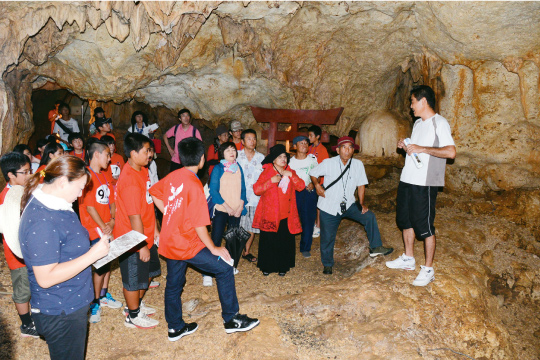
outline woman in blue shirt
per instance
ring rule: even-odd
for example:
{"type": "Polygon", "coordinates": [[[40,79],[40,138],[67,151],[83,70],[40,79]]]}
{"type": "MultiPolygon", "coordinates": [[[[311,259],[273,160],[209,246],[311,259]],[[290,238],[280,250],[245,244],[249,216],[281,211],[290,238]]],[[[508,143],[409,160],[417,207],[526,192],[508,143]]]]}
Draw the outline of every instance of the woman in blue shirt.
{"type": "Polygon", "coordinates": [[[89,249],[89,234],[81,224],[71,206],[90,180],[90,174],[82,160],[74,156],[64,156],[52,160],[44,171],[36,173],[28,180],[22,200],[23,211],[19,231],[19,238],[24,259],[27,266],[31,292],[31,302],[33,317],[38,331],[45,339],[48,345],[51,359],[84,359],[87,329],[87,316],[89,305],[93,298],[93,289],[90,265],[107,254],[109,247],[109,237],[103,237],[99,243],[89,249]],[[38,184],[43,177],[43,185],[38,184]]]}

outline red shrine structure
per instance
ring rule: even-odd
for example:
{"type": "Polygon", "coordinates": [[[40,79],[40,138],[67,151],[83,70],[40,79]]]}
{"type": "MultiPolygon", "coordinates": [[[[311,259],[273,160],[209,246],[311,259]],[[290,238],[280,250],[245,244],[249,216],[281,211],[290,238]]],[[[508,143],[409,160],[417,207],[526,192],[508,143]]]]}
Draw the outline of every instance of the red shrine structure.
{"type": "MultiPolygon", "coordinates": [[[[344,109],[343,107],[325,110],[302,110],[280,109],[269,109],[251,106],[251,109],[255,119],[258,123],[270,123],[269,130],[263,130],[261,137],[268,140],[268,149],[275,145],[277,141],[292,141],[296,136],[303,135],[307,136],[307,133],[298,131],[298,124],[327,125],[332,125],[336,124],[344,109]],[[291,129],[288,131],[278,131],[278,123],[291,124],[291,129]]],[[[321,138],[321,142],[329,142],[329,134],[323,131],[321,138]]]]}

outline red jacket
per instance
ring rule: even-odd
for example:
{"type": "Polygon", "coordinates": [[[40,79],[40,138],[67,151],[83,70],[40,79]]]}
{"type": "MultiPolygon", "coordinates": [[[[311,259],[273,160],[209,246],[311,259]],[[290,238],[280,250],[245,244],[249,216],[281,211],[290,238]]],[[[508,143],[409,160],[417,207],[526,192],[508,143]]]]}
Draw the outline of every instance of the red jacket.
{"type": "MultiPolygon", "coordinates": [[[[255,213],[252,227],[268,232],[277,232],[279,225],[279,204],[278,191],[282,191],[278,187],[278,183],[272,183],[271,178],[278,173],[271,164],[265,164],[262,172],[257,181],[253,186],[255,195],[261,196],[255,213]]],[[[290,215],[288,218],[288,227],[291,234],[296,234],[302,232],[302,228],[297,209],[295,191],[302,191],[305,187],[305,182],[297,176],[296,172],[288,166],[284,169],[292,172],[288,189],[290,196],[290,215]]]]}

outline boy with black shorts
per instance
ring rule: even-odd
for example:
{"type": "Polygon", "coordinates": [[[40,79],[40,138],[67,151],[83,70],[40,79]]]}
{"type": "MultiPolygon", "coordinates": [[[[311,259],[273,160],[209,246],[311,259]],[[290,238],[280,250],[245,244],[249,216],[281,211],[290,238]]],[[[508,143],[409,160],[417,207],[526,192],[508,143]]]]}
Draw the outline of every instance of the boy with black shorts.
{"type": "Polygon", "coordinates": [[[178,145],[178,155],[184,167],[171,173],[152,187],[150,191],[156,205],[163,213],[163,218],[159,252],[165,258],[167,265],[167,279],[165,291],[165,317],[168,324],[168,337],[170,341],[175,341],[186,335],[193,333],[199,326],[195,323],[185,323],[182,318],[182,307],[181,296],[185,283],[186,268],[189,264],[204,272],[215,275],[226,333],[249,331],[259,324],[259,320],[238,313],[239,307],[236,292],[231,256],[225,248],[215,246],[207,230],[210,221],[206,199],[202,185],[196,173],[204,166],[204,146],[201,140],[191,137],[183,140],[178,145]]]}
{"type": "MultiPolygon", "coordinates": [[[[31,295],[29,282],[27,268],[22,258],[20,258],[13,254],[8,245],[6,239],[3,239],[4,253],[11,275],[13,290],[12,298],[14,302],[22,324],[20,328],[21,336],[38,338],[39,337],[30,313],[30,305],[29,303],[31,295]]],[[[19,185],[24,186],[27,179],[31,174],[31,167],[29,158],[21,153],[15,152],[10,152],[0,158],[0,166],[7,184],[0,194],[0,204],[4,203],[5,197],[12,186],[19,185]]]]}
{"type": "Polygon", "coordinates": [[[154,238],[157,234],[153,200],[147,190],[151,187],[147,168],[145,167],[148,163],[148,151],[150,147],[150,139],[139,133],[129,133],[124,140],[124,150],[129,159],[121,173],[116,186],[116,221],[113,233],[115,238],[134,230],[147,236],[146,240],[120,257],[120,267],[124,291],[124,295],[127,304],[125,326],[134,328],[147,329],[157,326],[159,322],[147,316],[155,313],[155,309],[145,306],[142,300],[152,278],[161,274],[157,248],[154,244],[154,238]]]}

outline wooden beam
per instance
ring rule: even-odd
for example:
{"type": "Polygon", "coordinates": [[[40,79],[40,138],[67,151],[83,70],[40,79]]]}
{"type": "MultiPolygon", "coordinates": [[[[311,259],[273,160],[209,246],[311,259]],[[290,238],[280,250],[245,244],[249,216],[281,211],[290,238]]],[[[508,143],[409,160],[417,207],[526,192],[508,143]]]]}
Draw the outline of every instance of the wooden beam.
{"type": "Polygon", "coordinates": [[[270,109],[251,106],[252,112],[256,121],[260,123],[280,123],[291,124],[295,123],[300,124],[331,125],[336,124],[344,109],[343,107],[333,109],[321,110],[304,110],[282,109],[270,109]]]}
{"type": "MultiPolygon", "coordinates": [[[[304,132],[294,131],[277,131],[274,137],[274,146],[276,141],[285,141],[287,140],[292,141],[296,136],[300,136],[302,135],[307,137],[308,133],[304,132]]],[[[330,141],[330,137],[327,132],[323,131],[320,140],[321,142],[326,143],[330,141]]],[[[262,130],[261,139],[267,139],[270,143],[270,130],[262,130]]]]}

